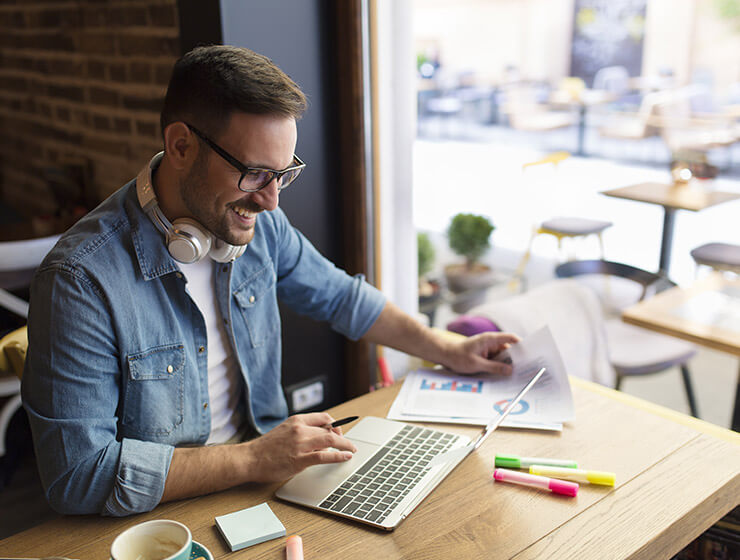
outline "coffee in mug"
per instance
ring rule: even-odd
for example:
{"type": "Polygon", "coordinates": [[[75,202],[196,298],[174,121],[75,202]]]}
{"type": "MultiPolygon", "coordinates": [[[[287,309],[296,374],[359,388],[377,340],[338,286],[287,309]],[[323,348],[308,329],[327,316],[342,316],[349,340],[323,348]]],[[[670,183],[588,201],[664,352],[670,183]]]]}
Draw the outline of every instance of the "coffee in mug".
{"type": "Polygon", "coordinates": [[[189,560],[192,545],[192,536],[190,531],[184,524],[171,520],[152,520],[131,527],[116,537],[111,547],[111,560],[189,560]]]}

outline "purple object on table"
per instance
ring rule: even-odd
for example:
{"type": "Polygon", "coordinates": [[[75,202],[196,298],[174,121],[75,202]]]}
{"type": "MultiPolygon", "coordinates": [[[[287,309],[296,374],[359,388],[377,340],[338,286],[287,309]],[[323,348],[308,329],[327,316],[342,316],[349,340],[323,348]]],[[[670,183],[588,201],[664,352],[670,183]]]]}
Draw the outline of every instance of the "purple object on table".
{"type": "Polygon", "coordinates": [[[462,315],[447,324],[447,330],[467,336],[472,336],[484,332],[500,332],[501,330],[496,324],[486,317],[462,315]]]}

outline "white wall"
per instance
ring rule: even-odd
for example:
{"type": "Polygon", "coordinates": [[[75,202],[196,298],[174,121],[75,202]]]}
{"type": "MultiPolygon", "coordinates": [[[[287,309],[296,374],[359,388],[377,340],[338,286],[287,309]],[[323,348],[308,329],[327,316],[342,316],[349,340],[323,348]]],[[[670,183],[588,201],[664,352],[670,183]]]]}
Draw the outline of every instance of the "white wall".
{"type": "Polygon", "coordinates": [[[689,83],[690,75],[690,63],[696,0],[649,0],[647,6],[645,36],[643,48],[643,67],[642,74],[646,76],[657,75],[661,68],[667,67],[673,70],[677,84],[689,83]]]}
{"type": "Polygon", "coordinates": [[[568,74],[573,14],[573,0],[413,0],[414,35],[421,50],[437,48],[442,55],[442,66],[459,71],[474,70],[479,84],[494,84],[504,78],[504,70],[509,64],[518,67],[522,76],[539,80],[555,80],[568,74]]]}

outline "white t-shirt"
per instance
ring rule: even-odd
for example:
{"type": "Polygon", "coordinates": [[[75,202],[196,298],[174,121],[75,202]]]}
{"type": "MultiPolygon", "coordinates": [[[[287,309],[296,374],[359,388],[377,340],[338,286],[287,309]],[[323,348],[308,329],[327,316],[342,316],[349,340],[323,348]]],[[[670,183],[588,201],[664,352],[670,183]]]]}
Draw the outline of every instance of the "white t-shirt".
{"type": "Polygon", "coordinates": [[[216,301],[213,267],[214,263],[211,259],[205,258],[196,263],[179,265],[187,280],[187,290],[203,316],[205,322],[207,337],[207,356],[209,407],[211,416],[211,430],[206,445],[223,443],[234,437],[244,425],[243,407],[240,406],[240,398],[243,393],[243,382],[233,350],[216,301]]]}

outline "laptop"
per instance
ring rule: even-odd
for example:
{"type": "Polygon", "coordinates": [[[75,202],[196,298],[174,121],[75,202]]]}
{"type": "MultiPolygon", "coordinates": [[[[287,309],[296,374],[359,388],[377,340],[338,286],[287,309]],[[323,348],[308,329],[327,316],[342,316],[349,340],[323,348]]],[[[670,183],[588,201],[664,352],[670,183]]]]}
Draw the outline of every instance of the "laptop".
{"type": "Polygon", "coordinates": [[[371,416],[365,417],[344,435],[358,448],[353,458],[343,463],[316,465],[305,469],[276,491],[276,497],[288,502],[303,505],[390,531],[406,518],[443,479],[490,435],[546,370],[542,368],[510,402],[501,414],[490,422],[475,441],[465,436],[371,416]]]}

